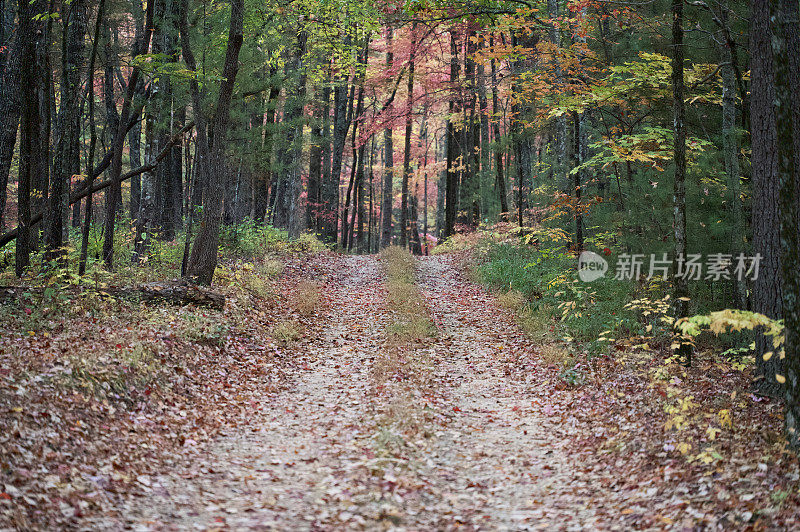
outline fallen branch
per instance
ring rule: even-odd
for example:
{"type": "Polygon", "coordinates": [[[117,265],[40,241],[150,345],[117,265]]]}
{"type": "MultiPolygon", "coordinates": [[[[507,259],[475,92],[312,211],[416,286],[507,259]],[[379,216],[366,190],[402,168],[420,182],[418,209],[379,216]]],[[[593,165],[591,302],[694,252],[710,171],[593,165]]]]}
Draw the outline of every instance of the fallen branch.
{"type": "MultiPolygon", "coordinates": [[[[100,293],[107,294],[117,298],[134,299],[138,301],[154,303],[163,302],[182,306],[189,305],[208,307],[219,310],[224,309],[226,297],[222,294],[214,292],[184,280],[174,280],[172,281],[150,283],[132,287],[113,287],[102,289],[100,293]]],[[[9,300],[18,300],[26,293],[43,294],[46,287],[16,286],[5,286],[0,288],[0,301],[9,300]]]]}

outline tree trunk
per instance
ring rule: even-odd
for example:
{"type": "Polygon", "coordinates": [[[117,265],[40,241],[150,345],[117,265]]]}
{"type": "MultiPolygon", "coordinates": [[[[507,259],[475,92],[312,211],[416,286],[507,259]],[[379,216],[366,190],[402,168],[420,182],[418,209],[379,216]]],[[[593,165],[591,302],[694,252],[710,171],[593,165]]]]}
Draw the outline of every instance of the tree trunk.
{"type": "Polygon", "coordinates": [[[78,147],[80,131],[80,105],[81,71],[83,64],[84,41],[86,29],[86,0],[74,0],[71,4],[65,21],[64,36],[62,47],[62,72],[60,104],[57,120],[59,134],[56,141],[54,157],[54,165],[45,225],[46,258],[50,260],[57,258],[63,260],[66,230],[66,214],[69,204],[70,187],[71,177],[80,173],[78,147]]]}
{"type": "MultiPolygon", "coordinates": [[[[113,269],[114,251],[114,239],[115,235],[117,206],[121,200],[119,196],[124,141],[127,132],[125,128],[129,122],[132,114],[131,109],[141,73],[139,66],[134,66],[129,77],[125,95],[122,106],[120,127],[115,133],[112,148],[112,158],[109,170],[109,177],[112,186],[106,196],[106,217],[104,227],[103,260],[107,269],[113,269]]],[[[148,52],[153,26],[153,18],[154,0],[147,0],[144,28],[140,39],[137,39],[134,45],[133,55],[136,56],[148,52]]]]}
{"type": "MultiPolygon", "coordinates": [[[[384,164],[381,213],[382,217],[381,238],[381,247],[385,248],[391,245],[393,224],[392,221],[393,199],[393,176],[394,157],[393,134],[391,124],[384,129],[384,164]]],[[[391,71],[393,67],[394,56],[392,48],[393,36],[393,29],[390,25],[387,31],[387,42],[386,65],[387,71],[391,71]]],[[[391,105],[387,111],[391,117],[392,110],[391,105]]]]}
{"type": "MultiPolygon", "coordinates": [[[[446,238],[452,236],[455,232],[455,224],[458,208],[460,173],[458,166],[459,147],[455,128],[451,118],[447,119],[446,130],[447,159],[446,170],[446,188],[444,226],[442,237],[446,238]]],[[[449,97],[449,117],[453,117],[461,110],[457,100],[456,89],[459,79],[460,66],[458,56],[457,33],[455,29],[451,27],[450,34],[451,46],[450,75],[451,93],[449,97]]]]}
{"type": "MultiPolygon", "coordinates": [[[[29,27],[34,23],[30,21],[23,23],[21,14],[19,28],[15,35],[14,28],[14,22],[15,10],[13,1],[4,2],[0,11],[0,49],[7,50],[0,54],[0,114],[3,118],[0,128],[0,233],[4,227],[4,215],[7,199],[7,186],[9,174],[13,158],[21,112],[20,99],[20,75],[21,57],[26,46],[35,46],[33,38],[29,44],[19,37],[24,30],[30,33],[29,27]]],[[[25,68],[34,69],[35,61],[25,68]]]]}
{"type": "MultiPolygon", "coordinates": [[[[780,192],[778,184],[778,172],[776,120],[773,102],[775,98],[773,56],[771,38],[769,2],[762,0],[752,0],[751,5],[750,47],[751,63],[751,127],[753,202],[752,206],[753,252],[761,257],[759,276],[754,281],[752,299],[752,310],[774,319],[780,319],[782,315],[781,263],[779,230],[780,226],[779,217],[780,192]]],[[[759,392],[777,397],[781,392],[774,375],[783,372],[783,362],[776,356],[765,362],[762,354],[773,350],[771,339],[758,332],[756,339],[757,388],[759,392]]]]}
{"type": "MultiPolygon", "coordinates": [[[[90,140],[89,153],[87,161],[87,186],[91,189],[93,178],[91,170],[93,166],[97,140],[97,134],[95,120],[95,95],[94,82],[89,83],[89,116],[90,140]]],[[[85,213],[82,231],[79,265],[79,275],[83,276],[86,271],[88,252],[88,243],[92,220],[93,194],[88,194],[85,203],[85,213]]],[[[104,18],[105,0],[100,0],[97,12],[93,43],[89,62],[88,79],[93,80],[94,78],[96,59],[104,18]]]]}
{"type": "Polygon", "coordinates": [[[334,125],[331,176],[324,189],[326,205],[328,209],[327,224],[324,236],[326,242],[331,244],[337,242],[338,238],[339,214],[339,190],[342,168],[342,162],[347,135],[350,127],[350,121],[347,115],[348,103],[348,89],[346,77],[338,77],[335,82],[334,95],[334,125]]]}
{"type": "Polygon", "coordinates": [[[783,392],[786,408],[784,427],[790,446],[795,450],[800,449],[800,275],[800,237],[797,226],[800,200],[800,169],[797,165],[797,138],[800,134],[794,108],[798,103],[799,94],[793,92],[797,87],[799,74],[794,70],[798,61],[790,55],[800,53],[800,37],[798,33],[798,3],[791,0],[772,0],[772,13],[775,24],[772,42],[775,72],[775,109],[777,138],[781,140],[778,144],[778,174],[780,221],[780,245],[782,260],[782,277],[783,285],[782,312],[785,329],[784,349],[786,373],[779,376],[786,383],[783,392]]]}
{"type": "MultiPolygon", "coordinates": [[[[721,44],[720,49],[721,60],[722,94],[722,124],[723,158],[728,184],[727,191],[728,211],[732,217],[729,235],[731,253],[735,255],[745,251],[745,231],[740,187],[741,175],[738,156],[739,148],[736,115],[736,81],[733,63],[734,59],[729,46],[721,44]]],[[[737,308],[746,309],[747,290],[743,280],[732,279],[732,283],[734,304],[737,308]]],[[[721,17],[723,24],[727,24],[729,10],[727,4],[721,7],[721,17]]]]}
{"type": "Polygon", "coordinates": [[[34,180],[34,175],[41,169],[40,160],[42,155],[41,151],[37,78],[35,69],[36,61],[36,40],[38,21],[34,20],[41,12],[36,12],[42,3],[32,4],[25,0],[19,0],[18,9],[20,22],[17,40],[18,46],[20,75],[18,96],[22,104],[21,115],[17,206],[18,212],[18,236],[16,246],[16,261],[15,270],[17,275],[21,276],[30,264],[31,194],[31,185],[34,180]]]}
{"type": "MultiPolygon", "coordinates": [[[[208,164],[204,165],[205,171],[209,172],[209,184],[208,197],[204,204],[203,219],[187,267],[187,277],[200,284],[210,285],[216,268],[219,243],[219,233],[224,197],[224,179],[222,174],[211,170],[220,168],[223,159],[229,120],[230,107],[238,66],[239,54],[243,40],[244,0],[231,0],[231,11],[229,35],[219,94],[212,123],[213,147],[209,153],[208,164]]],[[[188,30],[186,0],[182,0],[181,31],[184,57],[186,58],[189,38],[188,30]]],[[[202,113],[199,104],[194,112],[202,113]]]]}
{"type": "Polygon", "coordinates": [[[321,210],[321,198],[320,189],[322,182],[323,144],[323,114],[326,108],[324,104],[316,93],[315,97],[313,121],[312,125],[309,152],[309,162],[308,187],[306,205],[306,226],[316,234],[319,230],[319,218],[321,210]]]}
{"type": "Polygon", "coordinates": [[[305,96],[306,88],[306,76],[303,58],[306,52],[307,33],[301,30],[297,36],[297,43],[291,59],[286,68],[287,73],[298,76],[295,86],[287,90],[287,97],[284,109],[284,122],[286,130],[286,141],[279,146],[278,158],[280,177],[278,181],[273,225],[287,230],[293,239],[299,235],[301,226],[297,210],[302,186],[301,179],[302,168],[301,168],[305,96]]]}
{"type": "Polygon", "coordinates": [[[408,66],[408,71],[406,111],[404,149],[403,174],[401,192],[400,223],[400,246],[405,248],[408,242],[409,224],[408,213],[409,206],[408,202],[409,188],[409,181],[412,175],[411,162],[411,140],[413,129],[414,76],[415,72],[415,51],[416,44],[414,40],[414,34],[416,27],[415,25],[411,27],[412,38],[410,46],[411,48],[408,66]]]}
{"type": "MultiPolygon", "coordinates": [[[[679,266],[680,260],[686,257],[687,251],[686,224],[686,191],[685,187],[686,165],[686,133],[684,96],[685,92],[684,81],[683,14],[683,0],[672,0],[672,13],[673,17],[672,36],[673,59],[672,64],[673,105],[674,111],[674,163],[675,167],[674,180],[674,221],[675,259],[679,266]]],[[[673,294],[673,316],[676,321],[688,316],[689,309],[688,300],[688,286],[686,277],[677,274],[680,268],[676,267],[673,294]]],[[[691,364],[692,348],[690,344],[678,341],[680,344],[675,352],[687,365],[691,364]]]]}
{"type": "MultiPolygon", "coordinates": [[[[506,185],[504,173],[502,140],[499,115],[500,111],[499,103],[496,60],[492,57],[491,64],[492,102],[494,141],[495,145],[494,149],[495,165],[495,180],[497,192],[499,197],[501,218],[509,213],[506,185]]],[[[494,36],[490,37],[490,47],[494,48],[494,36]]]]}

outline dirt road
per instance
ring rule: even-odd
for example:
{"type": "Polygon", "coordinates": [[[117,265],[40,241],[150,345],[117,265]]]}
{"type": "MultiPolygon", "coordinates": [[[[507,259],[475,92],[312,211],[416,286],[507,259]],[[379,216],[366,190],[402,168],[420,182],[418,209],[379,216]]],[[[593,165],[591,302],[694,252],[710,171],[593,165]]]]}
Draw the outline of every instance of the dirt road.
{"type": "Polygon", "coordinates": [[[461,278],[449,257],[420,258],[417,279],[437,329],[435,337],[402,355],[413,358],[416,378],[376,379],[386,357],[386,327],[389,322],[382,268],[378,257],[344,257],[325,289],[329,304],[322,317],[325,331],[309,350],[308,361],[298,365],[285,393],[262,406],[263,419],[254,419],[250,427],[225,436],[204,454],[149,480],[148,496],[131,500],[121,509],[122,519],[105,525],[160,530],[208,529],[343,530],[521,530],[545,528],[580,529],[593,525],[598,485],[580,477],[546,419],[547,399],[534,379],[509,375],[513,358],[529,347],[484,291],[461,278]]]}

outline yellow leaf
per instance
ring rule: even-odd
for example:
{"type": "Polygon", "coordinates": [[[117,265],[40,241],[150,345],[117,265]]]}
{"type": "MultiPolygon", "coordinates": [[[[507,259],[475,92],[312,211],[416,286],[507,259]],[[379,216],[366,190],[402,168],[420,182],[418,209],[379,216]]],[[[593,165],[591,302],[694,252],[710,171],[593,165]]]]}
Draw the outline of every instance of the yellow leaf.
{"type": "Polygon", "coordinates": [[[774,353],[771,351],[763,354],[763,360],[766,361],[770,360],[774,353]]]}
{"type": "Polygon", "coordinates": [[[732,428],[732,420],[730,410],[725,409],[718,412],[718,416],[720,424],[723,428],[727,426],[728,428],[732,428]]]}
{"type": "Polygon", "coordinates": [[[781,384],[783,384],[787,381],[786,380],[785,376],[778,374],[776,374],[775,377],[777,382],[781,384]]]}

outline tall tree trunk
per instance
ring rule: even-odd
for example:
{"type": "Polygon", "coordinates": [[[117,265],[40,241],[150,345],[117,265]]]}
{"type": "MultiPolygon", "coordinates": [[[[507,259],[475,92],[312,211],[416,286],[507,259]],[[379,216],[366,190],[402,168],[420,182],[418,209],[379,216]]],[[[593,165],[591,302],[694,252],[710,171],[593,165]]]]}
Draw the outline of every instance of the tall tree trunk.
{"type": "Polygon", "coordinates": [[[576,169],[582,164],[582,150],[583,126],[582,113],[572,112],[574,131],[574,162],[575,168],[573,172],[575,195],[575,238],[574,245],[577,252],[583,251],[584,247],[583,227],[582,196],[583,179],[582,172],[576,169]]]}
{"type": "MultiPolygon", "coordinates": [[[[780,319],[782,315],[781,259],[780,255],[779,218],[780,192],[778,184],[778,140],[776,129],[774,75],[769,3],[765,0],[752,0],[750,29],[751,83],[750,93],[753,199],[752,209],[753,251],[761,260],[758,277],[753,281],[752,310],[774,319],[780,319]]],[[[756,361],[758,376],[757,387],[760,392],[769,395],[778,396],[781,392],[774,375],[783,373],[783,362],[776,356],[764,362],[763,353],[773,350],[771,339],[757,332],[756,339],[756,361]]]]}
{"type": "MultiPolygon", "coordinates": [[[[222,173],[209,170],[220,168],[223,159],[229,120],[230,106],[238,68],[239,54],[243,40],[244,0],[231,0],[230,28],[218,99],[212,123],[213,147],[209,154],[208,163],[203,168],[209,172],[209,187],[207,201],[204,201],[203,219],[187,267],[187,277],[201,284],[210,285],[216,268],[219,242],[219,235],[224,197],[224,178],[222,173]]],[[[184,57],[187,56],[187,46],[189,39],[186,17],[186,0],[182,0],[181,31],[184,57]]],[[[198,107],[195,111],[202,114],[202,110],[198,107]]]]}
{"type": "Polygon", "coordinates": [[[59,133],[56,142],[54,157],[54,165],[45,224],[45,241],[48,259],[63,258],[66,232],[66,213],[68,209],[71,177],[80,173],[78,148],[80,124],[79,106],[81,81],[80,77],[83,63],[84,41],[86,30],[86,0],[73,0],[65,19],[64,38],[62,46],[62,73],[60,103],[57,121],[59,133]]]}
{"type": "MultiPolygon", "coordinates": [[[[7,187],[9,174],[13,158],[21,112],[20,99],[20,75],[21,57],[26,46],[34,45],[35,41],[32,38],[30,43],[25,42],[19,37],[23,31],[29,32],[33,21],[27,21],[24,27],[21,13],[19,29],[15,32],[14,28],[15,6],[12,1],[4,1],[0,12],[0,48],[5,50],[0,56],[0,114],[3,118],[0,128],[0,233],[4,227],[4,215],[7,199],[7,187]]],[[[25,67],[32,69],[36,65],[35,61],[30,65],[25,67]]]]}
{"type": "MultiPolygon", "coordinates": [[[[674,163],[675,167],[674,180],[674,219],[675,259],[680,267],[680,262],[687,254],[685,178],[686,174],[686,130],[685,117],[684,88],[683,0],[672,0],[672,14],[673,18],[672,37],[673,58],[672,63],[673,106],[674,110],[674,163]]],[[[676,321],[688,316],[688,286],[686,276],[677,274],[680,268],[676,267],[673,294],[673,316],[676,321]]],[[[675,352],[687,365],[691,365],[692,346],[681,341],[675,352]]]]}
{"type": "Polygon", "coordinates": [[[780,245],[782,261],[782,278],[783,286],[782,313],[785,327],[784,350],[786,375],[782,374],[778,377],[786,383],[783,392],[786,408],[784,426],[791,448],[800,449],[800,275],[800,238],[797,225],[800,214],[800,179],[795,150],[799,130],[793,107],[798,104],[799,95],[793,92],[797,87],[799,74],[792,69],[797,66],[797,59],[792,60],[791,55],[800,53],[800,37],[798,33],[798,3],[791,0],[772,0],[772,13],[775,24],[772,41],[775,75],[775,108],[777,137],[782,141],[778,143],[778,173],[780,225],[780,245]]]}
{"type": "MultiPolygon", "coordinates": [[[[347,77],[340,76],[335,80],[334,93],[334,125],[331,176],[324,189],[326,206],[328,210],[327,227],[324,236],[326,242],[331,243],[337,242],[339,221],[339,190],[342,168],[342,162],[347,135],[350,128],[350,120],[347,113],[348,105],[348,90],[347,77]]],[[[345,43],[349,45],[349,39],[345,38],[345,43]]]]}
{"type": "Polygon", "coordinates": [[[415,63],[416,44],[414,40],[414,34],[416,27],[414,24],[411,29],[412,36],[410,45],[411,49],[408,66],[407,94],[404,147],[403,175],[401,189],[400,226],[400,246],[405,248],[408,242],[409,224],[408,213],[409,206],[408,202],[409,188],[409,181],[412,175],[411,162],[411,140],[413,129],[413,115],[415,63]]]}
{"type": "Polygon", "coordinates": [[[322,180],[323,146],[323,114],[326,109],[318,94],[315,93],[313,122],[311,128],[311,134],[309,152],[309,162],[308,185],[306,205],[306,226],[315,233],[319,231],[319,219],[321,208],[321,196],[320,192],[322,180]]]}
{"type": "MultiPolygon", "coordinates": [[[[105,131],[109,132],[111,137],[118,131],[120,122],[119,112],[116,106],[115,89],[114,91],[116,71],[114,59],[115,55],[113,50],[110,30],[107,27],[104,31],[104,55],[103,94],[106,119],[106,124],[105,131]]],[[[139,177],[135,178],[135,190],[133,180],[131,184],[131,202],[137,202],[137,215],[138,213],[138,187],[139,177]],[[134,201],[134,192],[137,198],[134,201]]],[[[130,146],[130,158],[133,159],[135,146],[130,146]]],[[[131,213],[131,220],[136,220],[136,214],[131,213]]],[[[142,31],[137,23],[137,32],[142,31]]],[[[113,142],[113,138],[108,138],[109,143],[113,142]]],[[[121,190],[118,195],[121,197],[121,190]]]]}
{"type": "Polygon", "coordinates": [[[488,214],[490,212],[491,198],[488,192],[492,154],[490,147],[491,143],[490,123],[486,85],[486,80],[485,63],[482,59],[477,66],[477,90],[480,118],[479,116],[480,138],[480,173],[479,177],[480,189],[479,194],[481,202],[481,212],[488,214]]]}
{"type": "MultiPolygon", "coordinates": [[[[358,132],[359,120],[363,112],[364,96],[364,90],[363,79],[360,79],[359,85],[357,101],[355,113],[350,112],[353,123],[353,132],[351,138],[351,143],[352,161],[350,178],[347,189],[342,217],[342,232],[341,241],[342,247],[346,250],[350,248],[350,229],[352,224],[349,219],[351,198],[357,192],[356,183],[359,158],[359,150],[357,149],[356,142],[358,132]]],[[[354,84],[353,89],[356,89],[354,84]]]]}
{"type": "MultiPolygon", "coordinates": [[[[500,120],[499,115],[500,111],[498,94],[499,90],[497,78],[497,69],[496,60],[492,57],[491,62],[492,103],[494,141],[495,145],[494,149],[495,163],[495,181],[500,203],[500,209],[501,217],[508,214],[509,210],[506,185],[504,173],[503,158],[502,138],[500,130],[500,120]]],[[[494,37],[490,36],[490,47],[494,49],[494,37]]]]}
{"type": "MultiPolygon", "coordinates": [[[[51,65],[51,56],[52,30],[54,22],[55,0],[50,0],[46,7],[42,0],[41,13],[47,16],[47,21],[44,25],[44,31],[37,43],[36,49],[37,71],[37,80],[39,108],[39,148],[37,160],[38,168],[33,177],[31,206],[37,212],[45,212],[49,201],[49,192],[53,163],[51,142],[52,132],[52,120],[55,115],[55,90],[51,65]]],[[[33,222],[30,238],[30,245],[32,250],[38,250],[40,246],[40,232],[44,225],[43,221],[33,222]]]]}
{"type": "MultiPolygon", "coordinates": [[[[90,56],[88,73],[89,85],[89,104],[90,140],[89,153],[87,161],[87,185],[91,191],[93,183],[93,169],[97,138],[95,119],[95,99],[94,78],[96,59],[104,18],[105,0],[99,0],[92,48],[90,56]]],[[[92,219],[93,196],[90,192],[85,201],[85,213],[82,231],[79,265],[79,275],[84,275],[86,271],[88,252],[88,242],[92,219]]]]}
{"type": "MultiPolygon", "coordinates": [[[[393,134],[391,124],[384,129],[384,163],[381,214],[382,218],[381,237],[381,247],[385,248],[391,245],[392,237],[393,183],[394,157],[393,134]]],[[[387,42],[386,65],[387,71],[391,71],[393,67],[394,56],[392,47],[393,45],[393,29],[390,24],[387,30],[387,42]]],[[[392,110],[390,105],[388,112],[391,116],[392,110]]]]}
{"type": "Polygon", "coordinates": [[[17,207],[18,211],[18,236],[16,244],[16,261],[15,270],[17,275],[21,276],[30,263],[31,197],[31,186],[35,179],[35,174],[41,171],[42,146],[40,137],[38,77],[36,71],[36,52],[40,10],[42,6],[41,2],[32,4],[26,0],[19,0],[18,9],[20,23],[17,37],[20,73],[18,96],[22,104],[21,114],[17,207]]]}
{"type": "Polygon", "coordinates": [[[480,166],[480,153],[478,149],[480,140],[480,122],[476,117],[477,84],[476,79],[476,67],[474,58],[477,48],[475,41],[475,32],[471,30],[465,33],[465,55],[464,59],[465,103],[463,112],[464,120],[463,131],[464,135],[463,154],[463,164],[465,168],[460,188],[460,206],[466,211],[464,220],[468,225],[477,226],[479,222],[480,166]]]}
{"type": "Polygon", "coordinates": [[[446,188],[444,226],[442,237],[446,238],[452,236],[455,232],[455,224],[458,208],[460,173],[458,169],[458,157],[460,150],[454,125],[451,118],[461,111],[457,99],[457,89],[460,67],[458,56],[458,37],[456,29],[451,27],[450,34],[451,46],[450,75],[451,92],[448,105],[449,115],[446,126],[447,161],[446,166],[446,188]]]}
{"type": "MultiPolygon", "coordinates": [[[[741,174],[738,156],[739,146],[736,116],[737,112],[736,103],[736,80],[734,70],[734,59],[730,47],[726,44],[720,46],[721,64],[720,70],[723,84],[722,97],[722,125],[723,157],[728,186],[727,194],[728,210],[732,217],[729,234],[730,248],[732,254],[745,252],[745,232],[741,194],[741,174]]],[[[741,280],[733,279],[732,283],[734,303],[737,308],[745,309],[747,294],[745,283],[741,280]]],[[[729,9],[726,4],[721,6],[721,17],[723,24],[727,25],[729,9]]]]}
{"type": "Polygon", "coordinates": [[[288,74],[297,76],[296,86],[288,90],[284,110],[284,121],[286,129],[286,141],[279,146],[278,159],[280,175],[278,181],[273,225],[288,230],[291,238],[299,236],[301,226],[297,210],[302,186],[301,179],[302,144],[303,138],[303,111],[305,103],[306,75],[303,59],[306,52],[307,34],[304,29],[297,33],[297,42],[290,61],[286,68],[288,74]]]}
{"type": "MultiPolygon", "coordinates": [[[[519,80],[527,68],[525,59],[521,58],[512,62],[512,73],[513,77],[512,84],[512,111],[513,117],[511,123],[513,146],[517,180],[518,193],[517,204],[518,213],[517,220],[520,227],[524,226],[524,216],[526,200],[525,187],[532,179],[531,173],[532,167],[532,148],[530,140],[530,135],[526,130],[524,117],[530,116],[530,109],[522,103],[524,99],[515,96],[520,93],[519,80]]],[[[512,44],[515,48],[528,43],[520,43],[516,34],[512,34],[512,44]]]]}
{"type": "MultiPolygon", "coordinates": [[[[106,215],[104,227],[103,260],[107,269],[113,269],[114,251],[114,239],[115,235],[117,206],[122,199],[118,196],[120,188],[120,180],[122,169],[123,146],[126,134],[126,128],[131,118],[133,101],[136,94],[141,71],[138,66],[134,66],[129,77],[122,106],[120,125],[114,136],[112,147],[112,159],[109,168],[109,178],[111,182],[111,186],[106,196],[106,215]]],[[[146,53],[149,47],[153,26],[153,18],[154,0],[146,0],[144,29],[134,45],[133,54],[135,56],[146,53]]]]}

